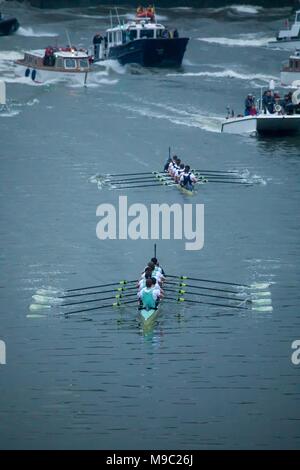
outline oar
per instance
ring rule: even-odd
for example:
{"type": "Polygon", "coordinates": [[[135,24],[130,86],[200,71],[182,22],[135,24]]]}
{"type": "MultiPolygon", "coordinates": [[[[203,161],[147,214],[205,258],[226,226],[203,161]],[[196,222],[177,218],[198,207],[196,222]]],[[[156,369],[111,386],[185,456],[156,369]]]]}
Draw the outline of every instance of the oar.
{"type": "Polygon", "coordinates": [[[126,294],[117,294],[114,296],[112,296],[104,298],[99,298],[86,300],[82,301],[74,302],[70,302],[60,305],[60,307],[63,307],[75,305],[84,304],[97,302],[109,300],[116,299],[126,298],[134,296],[136,297],[136,292],[132,293],[126,294]]]}
{"type": "Polygon", "coordinates": [[[175,292],[179,294],[185,294],[201,296],[209,297],[213,298],[230,300],[240,302],[244,302],[248,300],[245,298],[220,296],[218,295],[207,294],[203,293],[187,291],[182,289],[179,290],[166,288],[165,291],[168,292],[175,292]]]}
{"type": "Polygon", "coordinates": [[[241,288],[251,288],[264,289],[269,287],[271,283],[255,283],[251,285],[241,284],[229,282],[222,281],[218,281],[207,279],[200,278],[196,278],[180,275],[182,276],[178,276],[167,274],[165,276],[169,277],[182,280],[188,280],[204,282],[219,284],[234,286],[241,288]]]}
{"type": "Polygon", "coordinates": [[[91,292],[87,292],[80,294],[76,294],[68,295],[60,297],[59,298],[65,299],[70,298],[86,296],[101,294],[119,291],[119,292],[124,291],[126,291],[136,289],[136,287],[134,286],[132,287],[120,287],[113,289],[102,291],[91,292]]]}
{"type": "Polygon", "coordinates": [[[208,179],[207,183],[213,183],[230,184],[247,185],[253,185],[253,183],[247,182],[234,181],[222,180],[214,180],[208,179]]]}
{"type": "Polygon", "coordinates": [[[135,303],[137,304],[137,299],[134,299],[134,300],[122,302],[123,303],[118,302],[114,302],[114,303],[86,309],[72,311],[70,312],[65,312],[64,315],[67,316],[72,314],[83,313],[92,311],[99,310],[103,308],[118,307],[120,307],[124,305],[135,303]]]}
{"type": "Polygon", "coordinates": [[[238,293],[238,291],[222,289],[218,288],[209,287],[192,285],[190,284],[182,283],[182,282],[178,284],[179,283],[172,282],[167,279],[166,283],[170,285],[172,285],[180,287],[186,287],[193,288],[201,290],[207,290],[221,292],[232,294],[234,294],[238,293]]]}
{"type": "Polygon", "coordinates": [[[194,169],[192,170],[193,172],[206,173],[223,174],[240,174],[239,172],[235,170],[231,171],[226,171],[212,170],[208,170],[194,169]]]}
{"type": "Polygon", "coordinates": [[[120,180],[115,180],[117,181],[112,180],[108,183],[114,185],[116,184],[131,183],[136,183],[146,181],[155,181],[155,176],[153,175],[151,176],[139,178],[135,178],[120,180]]]}
{"type": "MultiPolygon", "coordinates": [[[[243,307],[231,305],[214,303],[210,302],[197,301],[189,299],[185,299],[185,298],[180,297],[176,299],[175,298],[175,302],[182,303],[180,302],[185,302],[197,304],[211,305],[221,307],[231,308],[243,310],[251,310],[247,307],[243,307]]],[[[173,300],[174,302],[174,299],[166,299],[169,300],[173,300]]]]}
{"type": "Polygon", "coordinates": [[[108,177],[112,177],[127,176],[146,175],[151,174],[152,174],[152,172],[148,171],[150,172],[143,172],[131,173],[115,174],[107,174],[104,176],[108,177]]]}
{"type": "MultiPolygon", "coordinates": [[[[72,289],[61,290],[49,288],[50,289],[43,288],[36,290],[36,294],[43,296],[54,296],[58,294],[64,294],[70,292],[82,291],[97,288],[103,288],[112,286],[125,285],[135,282],[137,282],[137,280],[132,280],[130,281],[124,280],[121,281],[112,283],[90,286],[72,289]]],[[[60,296],[57,298],[61,298],[65,296],[63,295],[64,296],[60,296]]]]}
{"type": "Polygon", "coordinates": [[[163,185],[168,186],[172,186],[176,185],[176,183],[172,183],[163,182],[159,183],[155,183],[148,185],[150,184],[144,185],[135,185],[125,186],[114,188],[117,190],[129,189],[134,188],[146,188],[156,186],[161,186],[163,185]]]}

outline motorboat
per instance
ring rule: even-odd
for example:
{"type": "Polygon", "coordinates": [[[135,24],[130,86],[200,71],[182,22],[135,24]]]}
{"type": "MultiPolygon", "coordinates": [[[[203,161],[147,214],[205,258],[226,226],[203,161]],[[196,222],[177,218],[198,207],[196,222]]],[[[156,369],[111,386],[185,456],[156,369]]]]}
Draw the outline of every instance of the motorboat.
{"type": "Polygon", "coordinates": [[[229,110],[227,118],[222,122],[221,131],[225,133],[238,134],[278,135],[290,135],[300,133],[300,88],[292,93],[285,94],[286,102],[283,100],[275,100],[271,107],[264,107],[262,97],[257,103],[256,110],[256,114],[250,115],[240,115],[234,116],[233,112],[229,110]]]}
{"type": "Polygon", "coordinates": [[[284,86],[291,86],[296,87],[300,85],[300,50],[296,50],[289,58],[289,61],[282,67],[280,76],[281,84],[284,86]]]}
{"type": "Polygon", "coordinates": [[[292,50],[297,49],[295,48],[300,48],[300,10],[297,10],[295,14],[295,19],[293,24],[291,28],[289,28],[288,21],[286,23],[286,29],[280,30],[275,40],[269,41],[268,46],[272,47],[281,48],[292,50]]]}
{"type": "Polygon", "coordinates": [[[12,34],[17,31],[19,27],[19,23],[17,19],[14,17],[3,15],[0,11],[0,35],[8,35],[12,34]]]}
{"type": "Polygon", "coordinates": [[[94,58],[95,62],[107,59],[117,59],[122,65],[134,63],[146,67],[178,67],[181,65],[189,38],[185,37],[180,37],[177,30],[171,32],[163,25],[156,21],[154,9],[151,13],[138,10],[135,19],[122,24],[120,20],[116,26],[112,26],[106,30],[106,35],[103,39],[100,35],[94,37],[94,58]]]}
{"type": "Polygon", "coordinates": [[[21,76],[22,75],[36,83],[43,83],[54,78],[73,79],[81,81],[84,85],[87,80],[87,76],[91,69],[90,63],[91,59],[87,51],[80,49],[79,50],[72,46],[68,47],[54,47],[50,46],[45,49],[35,50],[29,52],[25,52],[23,59],[16,60],[15,63],[18,67],[17,70],[21,76]]]}

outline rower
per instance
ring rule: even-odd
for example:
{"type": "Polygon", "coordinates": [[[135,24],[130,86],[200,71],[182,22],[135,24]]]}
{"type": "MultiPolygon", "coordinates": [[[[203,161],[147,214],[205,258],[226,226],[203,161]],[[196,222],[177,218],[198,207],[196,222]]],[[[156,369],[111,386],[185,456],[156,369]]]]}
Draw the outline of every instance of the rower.
{"type": "Polygon", "coordinates": [[[152,279],[147,279],[146,282],[146,286],[138,293],[138,297],[141,303],[140,308],[147,310],[156,309],[159,302],[159,296],[157,292],[153,287],[152,279]]]}
{"type": "Polygon", "coordinates": [[[193,191],[194,187],[194,185],[197,181],[196,177],[195,176],[190,170],[190,166],[188,165],[186,165],[182,174],[180,178],[180,185],[184,188],[188,190],[193,191]]]}
{"type": "Polygon", "coordinates": [[[178,159],[178,158],[175,154],[172,158],[172,159],[169,165],[168,170],[169,173],[172,177],[172,173],[178,159]]]}
{"type": "Polygon", "coordinates": [[[179,183],[181,175],[184,173],[185,165],[182,163],[180,163],[179,168],[176,170],[174,178],[176,183],[179,183]]]}

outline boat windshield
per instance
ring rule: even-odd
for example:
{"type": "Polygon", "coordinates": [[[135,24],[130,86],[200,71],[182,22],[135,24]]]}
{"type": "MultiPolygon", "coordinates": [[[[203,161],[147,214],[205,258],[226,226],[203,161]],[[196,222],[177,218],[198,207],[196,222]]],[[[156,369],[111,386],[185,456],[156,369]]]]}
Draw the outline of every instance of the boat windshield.
{"type": "Polygon", "coordinates": [[[72,58],[69,58],[65,59],[64,64],[65,62],[65,68],[76,68],[76,60],[72,58]]]}
{"type": "Polygon", "coordinates": [[[140,32],[140,38],[153,38],[154,36],[154,30],[152,29],[142,29],[140,32]]]}
{"type": "Polygon", "coordinates": [[[79,63],[80,68],[88,68],[89,64],[87,59],[81,59],[80,58],[79,63]]]}

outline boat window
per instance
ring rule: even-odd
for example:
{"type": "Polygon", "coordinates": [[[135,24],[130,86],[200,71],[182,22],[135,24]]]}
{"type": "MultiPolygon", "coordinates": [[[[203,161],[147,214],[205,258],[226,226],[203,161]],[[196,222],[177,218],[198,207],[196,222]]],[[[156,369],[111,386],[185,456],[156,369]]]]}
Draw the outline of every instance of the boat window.
{"type": "Polygon", "coordinates": [[[112,41],[112,32],[109,32],[108,35],[108,39],[111,44],[112,41]]]}
{"type": "Polygon", "coordinates": [[[157,38],[161,38],[162,37],[163,29],[157,29],[156,32],[156,36],[157,38]]]}
{"type": "Polygon", "coordinates": [[[154,36],[154,30],[152,29],[141,29],[140,34],[140,38],[153,38],[154,36]]]}
{"type": "Polygon", "coordinates": [[[296,18],[296,22],[300,22],[300,13],[297,13],[296,18]]]}
{"type": "Polygon", "coordinates": [[[71,58],[66,58],[64,62],[65,62],[65,68],[76,68],[76,60],[71,58]]]}
{"type": "Polygon", "coordinates": [[[63,59],[61,58],[56,58],[56,66],[60,68],[63,68],[63,59]]]}
{"type": "Polygon", "coordinates": [[[79,59],[79,67],[82,68],[88,68],[89,64],[87,59],[79,59]]]}
{"type": "Polygon", "coordinates": [[[129,35],[129,39],[132,40],[136,39],[137,37],[137,30],[130,30],[129,35]]]}

